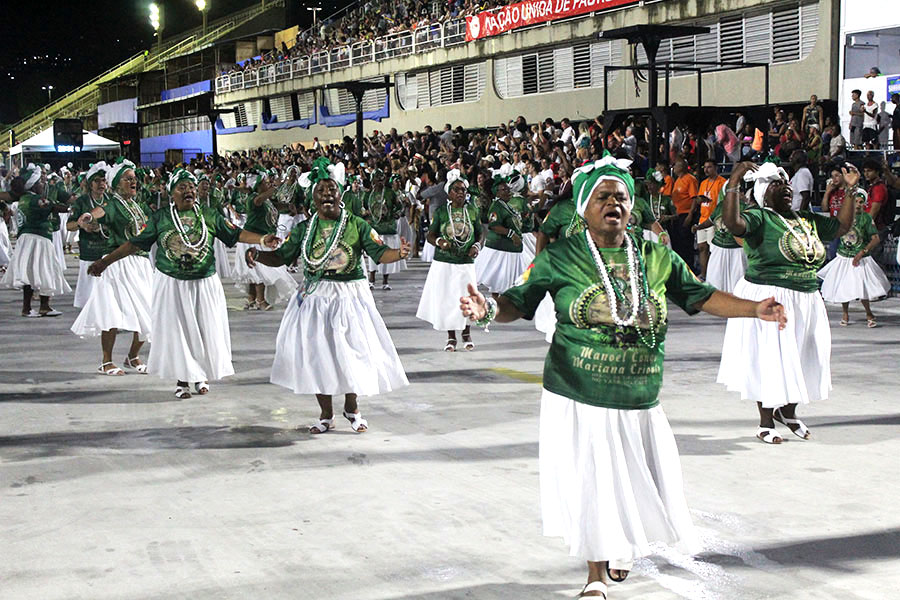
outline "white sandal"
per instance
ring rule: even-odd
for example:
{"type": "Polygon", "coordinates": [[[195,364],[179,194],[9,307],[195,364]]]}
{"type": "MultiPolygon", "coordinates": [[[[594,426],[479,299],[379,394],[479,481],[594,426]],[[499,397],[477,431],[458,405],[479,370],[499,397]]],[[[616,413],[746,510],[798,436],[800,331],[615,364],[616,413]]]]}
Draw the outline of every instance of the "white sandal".
{"type": "Polygon", "coordinates": [[[200,395],[204,395],[208,393],[210,389],[208,382],[196,382],[194,385],[196,392],[200,395]]]}
{"type": "Polygon", "coordinates": [[[759,427],[757,431],[756,437],[765,443],[770,444],[780,444],[783,440],[774,428],[759,427]]]}
{"type": "Polygon", "coordinates": [[[334,418],[328,419],[322,419],[320,418],[317,424],[315,424],[309,427],[309,433],[315,435],[324,433],[334,428],[334,418]]]}
{"type": "Polygon", "coordinates": [[[350,423],[354,432],[362,433],[368,430],[368,422],[362,417],[360,412],[350,413],[343,411],[343,415],[350,423]]]}
{"type": "Polygon", "coordinates": [[[446,343],[444,347],[444,352],[456,352],[457,340],[453,338],[449,338],[446,343]]]}
{"type": "Polygon", "coordinates": [[[124,370],[119,367],[115,366],[113,362],[105,362],[100,365],[97,369],[98,373],[109,376],[118,376],[125,375],[124,370]],[[114,368],[108,369],[103,368],[109,365],[113,365],[114,368]]]}
{"type": "Polygon", "coordinates": [[[147,374],[147,364],[139,364],[135,365],[133,361],[139,360],[139,357],[131,358],[127,356],[124,363],[126,367],[133,369],[140,374],[147,374]]]}
{"type": "Polygon", "coordinates": [[[181,399],[187,399],[191,398],[191,395],[189,386],[176,386],[175,392],[174,394],[176,398],[181,399]]]}
{"type": "Polygon", "coordinates": [[[772,412],[775,420],[789,427],[794,434],[802,439],[807,440],[811,437],[810,431],[800,419],[789,419],[783,416],[779,408],[772,412]],[[797,426],[796,430],[790,427],[792,424],[797,426]]]}
{"type": "Polygon", "coordinates": [[[577,598],[600,598],[607,599],[608,588],[606,584],[600,581],[596,581],[590,583],[585,586],[577,598]],[[601,592],[602,596],[586,596],[586,592],[601,592]]]}

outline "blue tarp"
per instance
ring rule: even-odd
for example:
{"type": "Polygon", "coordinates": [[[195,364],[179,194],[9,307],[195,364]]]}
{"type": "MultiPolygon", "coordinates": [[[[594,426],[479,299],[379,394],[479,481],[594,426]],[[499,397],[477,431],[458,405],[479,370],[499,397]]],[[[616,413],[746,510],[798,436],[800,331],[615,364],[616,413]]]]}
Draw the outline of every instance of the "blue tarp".
{"type": "Polygon", "coordinates": [[[164,101],[200,93],[211,91],[211,80],[207,80],[177,88],[161,91],[161,100],[164,101]]]}
{"type": "MultiPolygon", "coordinates": [[[[356,121],[356,117],[355,113],[339,115],[330,115],[329,111],[324,105],[320,105],[319,110],[321,124],[328,127],[343,127],[356,121]]],[[[368,111],[363,113],[363,120],[373,120],[378,122],[390,116],[389,103],[390,94],[386,94],[384,106],[380,109],[373,111],[368,111]]]]}
{"type": "Polygon", "coordinates": [[[217,119],[215,126],[216,128],[216,133],[219,135],[224,135],[240,133],[249,133],[255,131],[256,127],[255,125],[246,126],[240,127],[229,128],[225,128],[223,123],[221,119],[217,119]]]}

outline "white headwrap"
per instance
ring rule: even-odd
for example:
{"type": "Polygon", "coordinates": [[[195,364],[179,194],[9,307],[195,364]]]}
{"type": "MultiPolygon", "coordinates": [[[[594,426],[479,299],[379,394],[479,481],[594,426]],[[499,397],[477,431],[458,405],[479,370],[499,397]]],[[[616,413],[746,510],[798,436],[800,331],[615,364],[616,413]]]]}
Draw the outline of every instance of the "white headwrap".
{"type": "Polygon", "coordinates": [[[754,198],[756,202],[760,207],[764,206],[764,199],[766,191],[771,184],[778,181],[790,181],[787,172],[782,168],[770,162],[765,162],[755,171],[748,171],[744,176],[744,180],[748,182],[754,182],[753,191],[754,198]]]}
{"type": "Polygon", "coordinates": [[[462,181],[466,190],[468,190],[469,186],[468,180],[464,178],[460,170],[458,169],[452,169],[447,173],[445,186],[444,187],[444,191],[449,194],[449,191],[452,185],[457,181],[462,181]]]}
{"type": "Polygon", "coordinates": [[[89,183],[97,174],[104,176],[106,171],[109,167],[104,161],[100,161],[90,166],[90,167],[86,174],[85,178],[89,183]]]}
{"type": "Polygon", "coordinates": [[[127,159],[122,159],[111,165],[110,165],[106,173],[106,179],[110,189],[114,192],[116,191],[117,184],[122,173],[129,169],[133,170],[136,168],[134,163],[127,159]]]}
{"type": "Polygon", "coordinates": [[[41,169],[32,163],[29,163],[25,169],[21,173],[22,178],[25,180],[25,189],[29,190],[41,179],[42,173],[41,169]]]}
{"type": "Polygon", "coordinates": [[[583,218],[585,210],[594,191],[602,181],[611,180],[624,183],[628,189],[629,197],[629,207],[633,206],[634,201],[633,196],[634,182],[629,170],[632,161],[628,159],[618,159],[607,153],[599,160],[584,164],[573,172],[572,180],[573,184],[573,193],[576,203],[576,213],[583,218]]]}

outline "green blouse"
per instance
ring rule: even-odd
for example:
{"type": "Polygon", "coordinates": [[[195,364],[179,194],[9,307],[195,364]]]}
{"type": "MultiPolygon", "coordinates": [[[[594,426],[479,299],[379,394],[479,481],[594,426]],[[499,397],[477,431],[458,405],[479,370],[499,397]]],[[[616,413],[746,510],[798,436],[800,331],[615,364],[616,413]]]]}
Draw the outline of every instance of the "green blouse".
{"type": "Polygon", "coordinates": [[[442,206],[438,207],[429,227],[429,233],[435,233],[439,238],[443,238],[451,242],[450,248],[446,250],[436,246],[434,260],[454,264],[470,264],[475,261],[467,254],[472,246],[477,243],[480,238],[481,225],[478,207],[469,202],[461,208],[452,208],[449,202],[442,206]],[[452,212],[452,228],[450,218],[452,212]]]}

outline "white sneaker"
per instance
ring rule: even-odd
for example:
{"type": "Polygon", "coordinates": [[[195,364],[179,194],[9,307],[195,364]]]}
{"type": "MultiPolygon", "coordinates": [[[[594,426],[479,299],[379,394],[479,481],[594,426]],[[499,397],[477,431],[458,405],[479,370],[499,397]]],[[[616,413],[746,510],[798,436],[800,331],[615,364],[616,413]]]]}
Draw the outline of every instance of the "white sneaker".
{"type": "Polygon", "coordinates": [[[384,284],[383,283],[382,290],[386,291],[388,290],[392,290],[391,286],[388,284],[384,284]]]}

